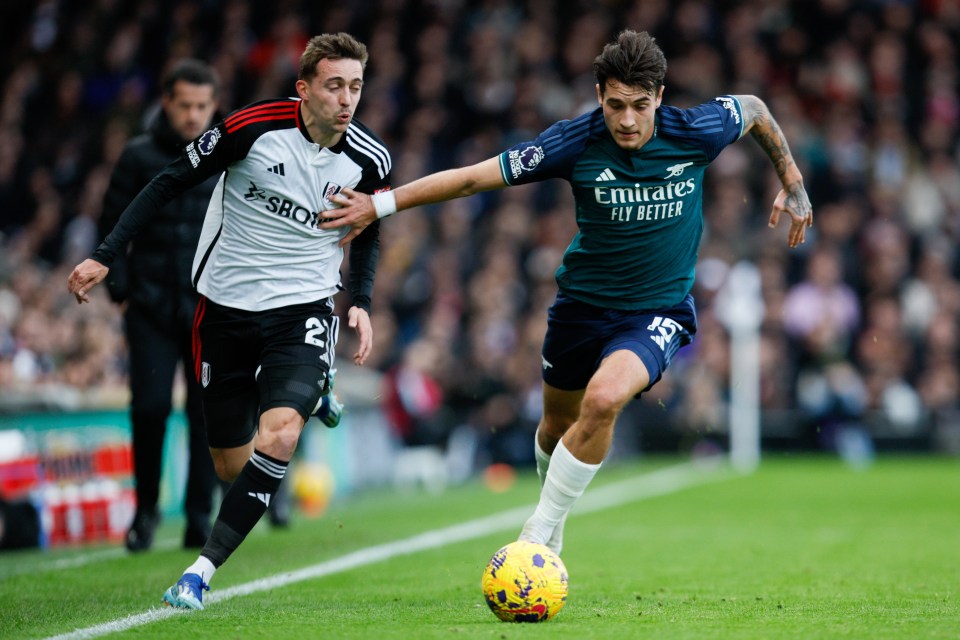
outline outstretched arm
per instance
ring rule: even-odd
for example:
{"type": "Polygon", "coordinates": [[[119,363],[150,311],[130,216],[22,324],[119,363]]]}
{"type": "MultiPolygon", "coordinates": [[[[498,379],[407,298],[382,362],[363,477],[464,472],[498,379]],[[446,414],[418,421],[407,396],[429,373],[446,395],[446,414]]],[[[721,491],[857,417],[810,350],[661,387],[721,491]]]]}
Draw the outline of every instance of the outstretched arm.
{"type": "Polygon", "coordinates": [[[115,224],[91,256],[75,267],[68,278],[68,291],[74,295],[80,304],[89,302],[88,292],[106,277],[115,259],[123,255],[129,242],[165,204],[196,183],[197,179],[190,174],[182,160],[178,159],[173,162],[162,172],[147,184],[115,220],[115,224]]]}
{"type": "MultiPolygon", "coordinates": [[[[396,211],[471,195],[477,193],[507,186],[501,174],[498,157],[494,157],[470,166],[434,173],[402,186],[387,194],[376,194],[376,198],[394,198],[396,211]]],[[[326,220],[319,225],[323,230],[348,225],[354,227],[340,242],[341,247],[349,242],[377,218],[378,214],[374,200],[371,196],[346,188],[330,199],[341,207],[322,212],[320,216],[326,220]]],[[[390,213],[381,211],[381,217],[390,213]]]]}
{"type": "Polygon", "coordinates": [[[763,101],[753,95],[738,95],[744,119],[744,132],[749,132],[771,160],[783,186],[775,200],[769,220],[769,227],[776,227],[783,212],[789,213],[791,220],[791,225],[788,237],[788,246],[795,247],[804,241],[806,228],[813,225],[813,213],[809,198],[803,184],[802,176],[791,153],[786,140],[778,124],[763,101]]]}
{"type": "Polygon", "coordinates": [[[78,303],[89,302],[88,292],[107,276],[110,267],[118,256],[124,253],[128,244],[163,206],[188,189],[220,170],[219,166],[210,161],[211,167],[196,172],[184,154],[172,162],[143,188],[123,211],[110,232],[93,253],[92,257],[77,265],[68,278],[68,291],[75,295],[78,303]]]}

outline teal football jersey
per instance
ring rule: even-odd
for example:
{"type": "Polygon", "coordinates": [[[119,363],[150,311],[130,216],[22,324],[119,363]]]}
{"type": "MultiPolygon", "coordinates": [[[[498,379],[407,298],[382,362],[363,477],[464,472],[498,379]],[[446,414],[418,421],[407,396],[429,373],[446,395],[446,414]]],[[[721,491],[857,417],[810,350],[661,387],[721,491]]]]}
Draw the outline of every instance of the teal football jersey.
{"type": "Polygon", "coordinates": [[[502,175],[509,186],[556,178],[566,179],[572,186],[579,230],[564,255],[556,276],[559,288],[570,297],[601,307],[629,310],[652,310],[676,305],[691,291],[703,226],[703,180],[706,167],[728,145],[743,135],[743,118],[739,102],[727,95],[687,110],[663,105],[657,111],[653,136],[640,150],[630,151],[619,148],[606,128],[600,108],[572,120],[556,122],[532,141],[513,146],[499,156],[502,175]]]}

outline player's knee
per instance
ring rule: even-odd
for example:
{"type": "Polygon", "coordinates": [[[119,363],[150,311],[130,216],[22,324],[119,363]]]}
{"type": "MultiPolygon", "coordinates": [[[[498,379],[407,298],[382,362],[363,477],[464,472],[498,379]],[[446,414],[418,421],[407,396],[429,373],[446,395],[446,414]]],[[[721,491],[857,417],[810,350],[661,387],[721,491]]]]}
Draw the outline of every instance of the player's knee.
{"type": "Polygon", "coordinates": [[[270,416],[265,415],[261,421],[256,443],[257,449],[269,455],[282,460],[289,460],[296,448],[303,425],[303,419],[295,409],[273,409],[270,416]]]}
{"type": "Polygon", "coordinates": [[[538,428],[544,439],[554,446],[562,437],[570,427],[576,421],[576,417],[557,415],[545,413],[538,428]]]}
{"type": "Polygon", "coordinates": [[[604,424],[613,423],[625,404],[625,400],[616,391],[604,386],[589,387],[584,397],[581,406],[581,422],[604,424]]]}
{"type": "Polygon", "coordinates": [[[228,483],[232,483],[239,474],[240,470],[236,466],[225,463],[219,465],[215,463],[216,476],[221,480],[228,483]]]}
{"type": "Polygon", "coordinates": [[[236,479],[245,463],[237,464],[236,461],[225,455],[211,452],[211,454],[216,474],[222,481],[231,482],[236,479]]]}

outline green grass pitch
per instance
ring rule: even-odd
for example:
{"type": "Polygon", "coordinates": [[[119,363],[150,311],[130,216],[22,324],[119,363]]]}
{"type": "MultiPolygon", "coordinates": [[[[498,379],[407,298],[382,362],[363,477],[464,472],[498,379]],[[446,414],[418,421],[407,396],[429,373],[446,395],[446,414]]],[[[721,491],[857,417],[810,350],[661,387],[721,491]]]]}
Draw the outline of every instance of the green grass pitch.
{"type": "MultiPolygon", "coordinates": [[[[519,525],[360,564],[351,568],[244,595],[234,588],[272,575],[284,580],[297,571],[395,541],[534,504],[538,488],[534,473],[523,474],[509,491],[495,494],[478,481],[437,494],[377,491],[334,503],[323,519],[297,519],[289,530],[272,530],[263,522],[215,577],[211,593],[234,594],[211,602],[205,611],[177,613],[159,607],[161,594],[196,556],[175,546],[181,523],[167,522],[158,534],[169,543],[149,553],[133,556],[104,547],[0,554],[0,638],[40,638],[73,633],[73,637],[99,637],[101,627],[134,617],[141,622],[104,637],[171,638],[372,638],[379,640],[422,638],[513,640],[522,638],[581,639],[633,638],[658,639],[960,638],[960,460],[944,458],[886,457],[860,472],[827,457],[767,457],[755,474],[713,473],[687,488],[574,514],[568,520],[563,557],[571,578],[567,606],[551,621],[537,625],[500,623],[481,600],[479,581],[485,563],[498,547],[516,536],[519,525]]],[[[663,458],[605,466],[585,496],[677,462],[663,458]]]]}

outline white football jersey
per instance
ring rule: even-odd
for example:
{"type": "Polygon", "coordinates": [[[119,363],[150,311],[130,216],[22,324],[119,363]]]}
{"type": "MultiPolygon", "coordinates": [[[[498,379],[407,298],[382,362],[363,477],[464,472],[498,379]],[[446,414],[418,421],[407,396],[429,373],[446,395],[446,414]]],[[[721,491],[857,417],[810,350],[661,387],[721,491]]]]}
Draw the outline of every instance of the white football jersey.
{"type": "MultiPolygon", "coordinates": [[[[320,300],[338,291],[343,250],[337,245],[347,229],[321,230],[318,213],[336,206],[327,199],[346,186],[370,194],[390,188],[391,157],[383,142],[362,124],[354,120],[335,147],[324,148],[311,141],[300,114],[300,100],[292,98],[259,102],[234,112],[187,145],[181,158],[170,165],[137,196],[93,257],[107,266],[157,207],[211,175],[222,174],[209,203],[193,265],[193,281],[199,292],[217,304],[237,309],[259,311],[320,300]]],[[[379,225],[371,225],[351,243],[351,271],[359,267],[360,275],[350,274],[354,296],[368,299],[379,245],[379,225]]]]}

